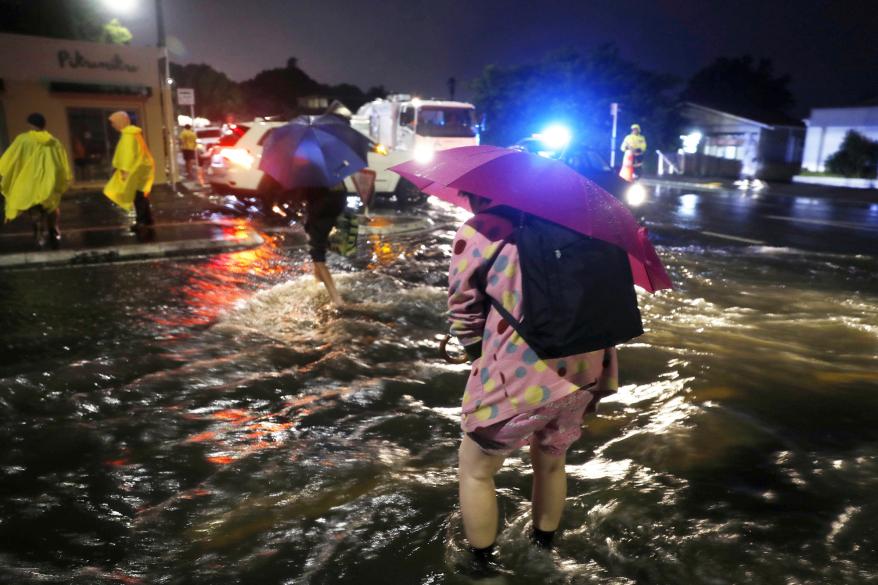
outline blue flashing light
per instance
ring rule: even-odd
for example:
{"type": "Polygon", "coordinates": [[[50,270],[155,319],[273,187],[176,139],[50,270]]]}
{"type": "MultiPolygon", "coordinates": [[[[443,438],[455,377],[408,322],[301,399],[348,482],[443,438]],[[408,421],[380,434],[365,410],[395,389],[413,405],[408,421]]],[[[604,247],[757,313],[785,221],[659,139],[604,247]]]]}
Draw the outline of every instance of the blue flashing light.
{"type": "Polygon", "coordinates": [[[565,149],[569,144],[572,138],[572,134],[569,128],[560,124],[554,124],[545,128],[541,133],[532,135],[543,142],[548,148],[556,151],[565,149]]]}

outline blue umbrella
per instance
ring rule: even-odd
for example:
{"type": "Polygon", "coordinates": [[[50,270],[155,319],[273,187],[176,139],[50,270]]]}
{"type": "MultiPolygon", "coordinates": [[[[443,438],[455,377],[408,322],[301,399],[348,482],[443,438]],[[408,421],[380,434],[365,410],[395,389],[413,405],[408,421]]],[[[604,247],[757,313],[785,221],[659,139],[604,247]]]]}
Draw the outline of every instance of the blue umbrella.
{"type": "Polygon", "coordinates": [[[320,116],[300,116],[284,126],[275,129],[269,136],[264,145],[259,168],[287,189],[303,187],[332,187],[367,166],[367,154],[372,144],[368,138],[351,127],[337,116],[324,115],[320,116]]]}

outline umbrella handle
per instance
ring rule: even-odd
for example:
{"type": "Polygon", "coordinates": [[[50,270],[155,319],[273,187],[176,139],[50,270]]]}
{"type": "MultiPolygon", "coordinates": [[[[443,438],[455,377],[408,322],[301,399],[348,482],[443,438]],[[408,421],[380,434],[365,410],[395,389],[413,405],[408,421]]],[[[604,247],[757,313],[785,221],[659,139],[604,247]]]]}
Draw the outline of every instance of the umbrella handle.
{"type": "Polygon", "coordinates": [[[451,334],[446,334],[444,338],[440,341],[439,350],[440,354],[446,362],[453,364],[463,364],[468,361],[468,357],[464,354],[459,355],[456,357],[449,354],[447,350],[447,344],[451,338],[451,334]]]}

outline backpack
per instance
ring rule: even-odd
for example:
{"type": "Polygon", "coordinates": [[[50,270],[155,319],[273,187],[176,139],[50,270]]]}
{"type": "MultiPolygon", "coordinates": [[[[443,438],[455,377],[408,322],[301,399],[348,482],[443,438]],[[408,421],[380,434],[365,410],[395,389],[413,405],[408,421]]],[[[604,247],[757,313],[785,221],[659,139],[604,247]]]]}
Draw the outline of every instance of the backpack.
{"type": "Polygon", "coordinates": [[[644,334],[627,253],[623,249],[601,240],[589,237],[554,223],[514,209],[501,207],[484,211],[510,219],[516,227],[513,237],[518,249],[523,289],[523,311],[521,321],[517,320],[495,299],[490,299],[492,305],[527,343],[541,359],[558,358],[607,348],[644,334]]]}

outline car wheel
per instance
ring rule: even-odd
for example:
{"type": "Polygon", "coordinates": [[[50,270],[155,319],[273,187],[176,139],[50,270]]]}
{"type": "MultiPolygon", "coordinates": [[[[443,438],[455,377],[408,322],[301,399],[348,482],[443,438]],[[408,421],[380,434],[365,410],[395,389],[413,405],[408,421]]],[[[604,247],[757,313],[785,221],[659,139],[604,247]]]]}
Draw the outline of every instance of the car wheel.
{"type": "Polygon", "coordinates": [[[396,196],[398,203],[412,205],[420,204],[426,201],[427,195],[420,191],[414,184],[407,180],[401,178],[398,183],[394,193],[396,196]]]}

